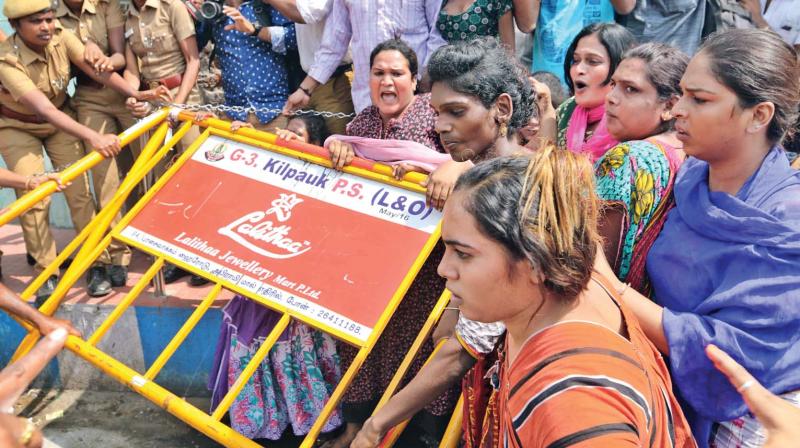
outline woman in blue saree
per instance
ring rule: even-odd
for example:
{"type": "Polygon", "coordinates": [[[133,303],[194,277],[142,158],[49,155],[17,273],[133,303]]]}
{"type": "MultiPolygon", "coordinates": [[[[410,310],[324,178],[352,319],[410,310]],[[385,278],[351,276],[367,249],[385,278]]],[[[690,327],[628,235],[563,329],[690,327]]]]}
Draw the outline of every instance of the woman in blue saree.
{"type": "Polygon", "coordinates": [[[683,95],[673,109],[678,136],[689,158],[683,165],[674,186],[675,204],[648,256],[647,270],[653,285],[655,303],[618,281],[617,286],[651,340],[669,360],[673,379],[699,447],[755,447],[764,444],[765,432],[746,407],[738,392],[705,356],[704,349],[711,342],[727,352],[751,372],[769,390],[796,404],[800,401],[800,172],[792,170],[779,143],[796,119],[800,97],[800,67],[795,51],[776,35],[758,30],[734,30],[711,36],[690,63],[681,82],[683,95]]]}

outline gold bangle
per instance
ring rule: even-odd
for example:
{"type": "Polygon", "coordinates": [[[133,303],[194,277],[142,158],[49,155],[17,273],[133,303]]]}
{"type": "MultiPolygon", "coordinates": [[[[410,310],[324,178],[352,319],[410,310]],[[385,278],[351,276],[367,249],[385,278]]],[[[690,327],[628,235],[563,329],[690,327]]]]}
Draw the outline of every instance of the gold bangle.
{"type": "Polygon", "coordinates": [[[33,422],[29,417],[26,421],[26,425],[21,435],[20,436],[18,441],[21,446],[27,446],[33,438],[33,435],[36,430],[36,426],[33,422]]]}

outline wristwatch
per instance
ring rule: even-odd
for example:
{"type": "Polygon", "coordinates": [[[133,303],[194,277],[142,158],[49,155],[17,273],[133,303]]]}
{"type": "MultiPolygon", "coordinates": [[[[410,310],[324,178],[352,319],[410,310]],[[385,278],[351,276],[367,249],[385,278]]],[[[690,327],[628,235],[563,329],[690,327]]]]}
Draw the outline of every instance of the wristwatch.
{"type": "Polygon", "coordinates": [[[255,25],[254,23],[254,31],[249,35],[251,36],[258,37],[259,34],[263,27],[262,25],[256,23],[255,25]]]}

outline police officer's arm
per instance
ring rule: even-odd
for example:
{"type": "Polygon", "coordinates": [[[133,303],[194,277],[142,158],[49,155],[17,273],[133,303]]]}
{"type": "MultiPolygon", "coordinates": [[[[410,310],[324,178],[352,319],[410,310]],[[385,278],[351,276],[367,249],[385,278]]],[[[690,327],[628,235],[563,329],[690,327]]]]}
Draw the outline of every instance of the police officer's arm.
{"type": "Polygon", "coordinates": [[[199,71],[200,65],[199,55],[196,38],[192,35],[180,41],[179,45],[186,61],[186,68],[182,78],[180,87],[175,97],[175,102],[180,104],[185,102],[191,92],[192,89],[196,83],[199,71]]]}
{"type": "Polygon", "coordinates": [[[120,149],[120,144],[119,139],[116,135],[110,134],[101,134],[79,123],[56,107],[40,90],[34,88],[26,92],[18,98],[18,102],[34,112],[49,123],[58,128],[87,142],[93,148],[106,157],[111,157],[117,154],[120,149]]]}
{"type": "Polygon", "coordinates": [[[108,40],[110,52],[110,59],[114,66],[114,71],[118,71],[126,66],[124,28],[125,20],[118,0],[111,0],[107,2],[106,13],[106,17],[108,40]]]}
{"type": "Polygon", "coordinates": [[[139,90],[141,82],[139,69],[138,68],[138,61],[133,51],[129,45],[125,45],[125,49],[124,51],[126,62],[125,69],[123,72],[123,77],[134,89],[139,90]]]}
{"type": "Polygon", "coordinates": [[[160,88],[148,91],[140,91],[135,89],[118,74],[114,72],[108,73],[98,73],[94,69],[84,58],[85,49],[83,45],[77,37],[71,33],[61,33],[62,41],[66,46],[70,62],[94,80],[114,89],[124,96],[136,98],[139,101],[143,101],[157,99],[171,99],[168,90],[162,86],[160,88]]]}
{"type": "Polygon", "coordinates": [[[184,57],[186,63],[186,67],[182,77],[181,84],[175,96],[175,102],[184,104],[196,83],[200,67],[199,53],[198,49],[194,23],[188,11],[182,2],[171,2],[168,4],[170,23],[171,27],[179,44],[180,49],[184,57]]]}

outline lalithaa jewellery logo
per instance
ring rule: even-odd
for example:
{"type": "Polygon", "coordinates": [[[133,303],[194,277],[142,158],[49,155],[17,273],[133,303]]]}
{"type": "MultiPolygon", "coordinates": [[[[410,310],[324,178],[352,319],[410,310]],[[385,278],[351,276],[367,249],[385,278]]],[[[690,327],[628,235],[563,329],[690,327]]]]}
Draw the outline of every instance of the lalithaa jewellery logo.
{"type": "Polygon", "coordinates": [[[245,215],[226,226],[218,229],[218,233],[232,239],[243,246],[254,252],[270,258],[283,259],[291,258],[303,254],[311,249],[311,243],[307,241],[295,241],[290,236],[292,227],[284,223],[290,220],[293,208],[304,201],[295,194],[281,193],[278,198],[272,201],[269,208],[263,211],[255,211],[245,215]]]}

